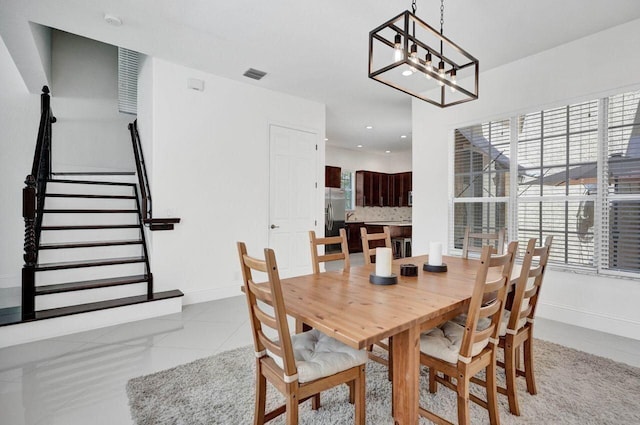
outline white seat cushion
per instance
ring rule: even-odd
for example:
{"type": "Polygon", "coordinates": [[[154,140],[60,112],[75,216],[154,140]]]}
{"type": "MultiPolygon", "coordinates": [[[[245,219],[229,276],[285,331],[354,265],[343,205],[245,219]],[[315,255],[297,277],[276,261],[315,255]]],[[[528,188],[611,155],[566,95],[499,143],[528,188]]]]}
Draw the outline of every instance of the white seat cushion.
{"type": "MultiPolygon", "coordinates": [[[[298,374],[298,382],[303,383],[308,382],[332,375],[359,365],[365,364],[368,358],[367,351],[352,348],[324,334],[315,329],[291,336],[292,343],[298,374]]],[[[280,367],[284,366],[281,358],[272,354],[268,353],[280,367]]]]}
{"type": "MultiPolygon", "coordinates": [[[[465,328],[459,324],[452,321],[449,321],[439,328],[435,328],[422,334],[420,338],[420,346],[421,352],[449,363],[456,364],[458,360],[460,349],[465,328]]],[[[488,339],[475,343],[472,348],[472,356],[479,354],[488,344],[489,340],[488,339]]]]}

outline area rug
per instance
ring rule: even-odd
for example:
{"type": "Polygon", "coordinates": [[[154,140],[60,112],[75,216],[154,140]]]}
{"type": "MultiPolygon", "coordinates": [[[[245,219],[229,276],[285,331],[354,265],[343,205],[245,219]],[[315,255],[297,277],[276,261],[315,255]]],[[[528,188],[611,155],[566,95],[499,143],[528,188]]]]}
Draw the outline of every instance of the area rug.
{"type": "MultiPolygon", "coordinates": [[[[518,379],[521,417],[509,414],[506,396],[499,396],[501,424],[640,424],[640,369],[544,341],[536,340],[535,353],[538,394],[534,396],[527,394],[523,377],[518,379]]],[[[247,346],[153,374],[132,379],[126,384],[132,416],[137,425],[240,425],[253,424],[254,383],[254,356],[252,347],[247,346]]],[[[391,387],[385,366],[370,361],[366,367],[366,423],[374,425],[393,425],[390,405],[391,387]]],[[[344,385],[322,393],[322,408],[312,412],[309,401],[300,406],[300,423],[324,425],[353,424],[353,406],[348,403],[348,388],[344,385]]],[[[425,368],[421,373],[420,404],[456,423],[456,394],[441,386],[435,395],[427,391],[428,372],[425,368]]],[[[471,402],[472,424],[488,424],[488,413],[471,402]]],[[[282,399],[274,388],[268,388],[268,405],[279,405],[282,399]]],[[[281,416],[270,423],[281,425],[285,421],[281,416]]],[[[474,391],[484,396],[484,389],[474,387],[474,391]]],[[[499,382],[504,382],[504,375],[499,375],[499,382]]],[[[421,417],[421,424],[431,423],[421,417]]]]}

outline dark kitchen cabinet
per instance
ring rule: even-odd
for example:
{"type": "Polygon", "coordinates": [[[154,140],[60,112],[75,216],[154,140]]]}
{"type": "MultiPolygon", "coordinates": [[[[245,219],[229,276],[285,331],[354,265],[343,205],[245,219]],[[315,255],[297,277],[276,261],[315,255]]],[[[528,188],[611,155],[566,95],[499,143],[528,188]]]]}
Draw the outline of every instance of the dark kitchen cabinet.
{"type": "Polygon", "coordinates": [[[325,187],[330,188],[341,188],[341,167],[325,166],[325,187]]]}
{"type": "Polygon", "coordinates": [[[411,189],[411,172],[392,174],[381,173],[361,170],[356,172],[356,206],[377,206],[382,207],[393,206],[408,206],[408,193],[411,189]]]}
{"type": "Polygon", "coordinates": [[[360,227],[365,227],[364,222],[348,222],[346,223],[349,252],[352,253],[362,252],[362,245],[360,231],[360,227]]]}

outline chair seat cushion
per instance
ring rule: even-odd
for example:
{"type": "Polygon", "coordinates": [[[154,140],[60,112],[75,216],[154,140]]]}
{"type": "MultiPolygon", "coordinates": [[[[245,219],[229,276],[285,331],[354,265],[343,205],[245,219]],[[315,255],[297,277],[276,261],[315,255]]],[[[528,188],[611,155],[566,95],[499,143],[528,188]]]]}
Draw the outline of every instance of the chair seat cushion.
{"type": "MultiPolygon", "coordinates": [[[[315,329],[291,336],[293,350],[298,372],[298,381],[302,383],[314,381],[366,363],[368,356],[366,351],[352,348],[324,334],[315,329]]],[[[270,355],[279,366],[283,367],[282,359],[270,353],[270,355]]]]}
{"type": "MultiPolygon", "coordinates": [[[[420,338],[420,348],[422,353],[434,357],[455,365],[458,361],[460,349],[465,328],[459,324],[452,321],[449,321],[440,327],[432,329],[422,334],[420,338]]],[[[480,353],[488,344],[488,339],[478,342],[473,345],[471,355],[474,356],[480,353]]]]}
{"type": "MultiPolygon", "coordinates": [[[[508,310],[504,310],[502,318],[500,325],[499,336],[505,336],[507,332],[506,331],[509,323],[511,312],[508,310]]],[[[491,320],[488,318],[479,318],[476,330],[481,331],[486,329],[491,325],[491,320]]],[[[456,323],[464,327],[466,325],[467,315],[465,314],[461,314],[452,319],[452,322],[456,323]]],[[[517,328],[518,330],[524,326],[527,320],[526,317],[519,320],[517,324],[517,328]]]]}

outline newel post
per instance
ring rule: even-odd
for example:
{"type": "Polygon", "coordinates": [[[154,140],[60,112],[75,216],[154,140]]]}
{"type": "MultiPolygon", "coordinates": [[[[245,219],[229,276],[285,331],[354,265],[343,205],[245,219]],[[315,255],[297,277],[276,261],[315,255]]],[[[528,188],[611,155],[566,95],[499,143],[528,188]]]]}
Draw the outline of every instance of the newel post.
{"type": "Polygon", "coordinates": [[[33,175],[28,175],[25,181],[26,185],[23,190],[23,215],[25,226],[24,254],[23,256],[25,263],[22,270],[22,320],[33,319],[35,316],[35,268],[37,259],[36,242],[36,182],[33,175]]]}

